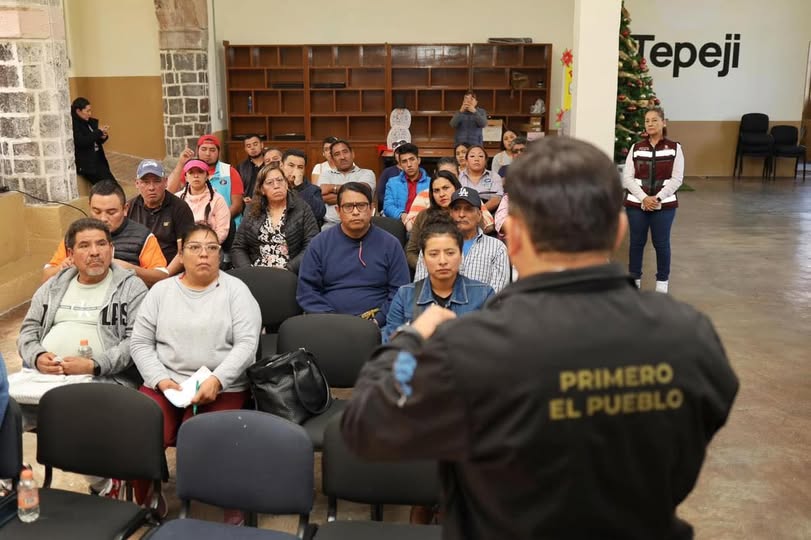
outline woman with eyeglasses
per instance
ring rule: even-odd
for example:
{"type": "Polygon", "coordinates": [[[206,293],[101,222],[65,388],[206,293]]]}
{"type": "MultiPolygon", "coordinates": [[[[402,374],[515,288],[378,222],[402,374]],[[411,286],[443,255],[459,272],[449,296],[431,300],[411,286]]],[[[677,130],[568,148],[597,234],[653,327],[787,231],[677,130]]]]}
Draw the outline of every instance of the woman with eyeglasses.
{"type": "Polygon", "coordinates": [[[319,231],[318,225],[309,205],[291,190],[287,179],[279,164],[274,162],[263,167],[258,174],[252,203],[237,233],[231,249],[231,258],[235,267],[254,266],[262,266],[286,269],[297,274],[304,253],[311,240],[319,231]]]}
{"type": "MultiPolygon", "coordinates": [[[[210,226],[198,222],[182,237],[180,254],[185,271],[181,274],[158,282],[145,297],[139,308],[130,342],[131,356],[143,380],[140,391],[158,403],[163,412],[164,421],[163,436],[165,446],[173,445],[180,425],[195,414],[243,408],[249,396],[249,386],[245,371],[255,360],[261,326],[260,308],[248,288],[241,280],[219,270],[221,248],[216,234],[210,226]],[[190,402],[184,406],[176,406],[167,397],[167,392],[181,389],[181,385],[204,366],[213,373],[200,382],[190,402]]],[[[139,502],[148,501],[150,481],[135,481],[136,495],[139,502]]],[[[226,522],[237,523],[243,517],[239,511],[226,511],[226,522]]]]}

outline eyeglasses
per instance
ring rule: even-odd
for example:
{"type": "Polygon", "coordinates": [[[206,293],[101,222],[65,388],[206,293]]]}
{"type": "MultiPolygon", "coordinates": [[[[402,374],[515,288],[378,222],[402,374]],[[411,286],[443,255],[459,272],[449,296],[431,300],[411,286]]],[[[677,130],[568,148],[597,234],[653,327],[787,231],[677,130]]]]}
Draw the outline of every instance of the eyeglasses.
{"type": "Polygon", "coordinates": [[[368,210],[371,204],[367,202],[361,202],[359,203],[345,203],[340,205],[341,211],[348,214],[353,213],[356,208],[361,213],[368,210]]]}
{"type": "Polygon", "coordinates": [[[283,178],[274,178],[272,179],[267,179],[264,181],[264,185],[275,186],[282,186],[286,184],[286,180],[283,178]]]}
{"type": "Polygon", "coordinates": [[[212,255],[217,254],[221,249],[221,245],[212,243],[206,244],[195,243],[185,244],[184,249],[195,255],[199,255],[204,248],[208,254],[212,255]]]}

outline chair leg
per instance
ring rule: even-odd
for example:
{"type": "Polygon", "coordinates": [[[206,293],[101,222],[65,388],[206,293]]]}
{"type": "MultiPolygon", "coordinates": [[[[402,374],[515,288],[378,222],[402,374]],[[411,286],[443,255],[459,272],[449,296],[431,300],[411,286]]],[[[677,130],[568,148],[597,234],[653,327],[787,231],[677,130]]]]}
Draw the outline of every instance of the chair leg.
{"type": "Polygon", "coordinates": [[[383,521],[383,505],[377,504],[373,504],[371,507],[371,521],[383,521]]]}

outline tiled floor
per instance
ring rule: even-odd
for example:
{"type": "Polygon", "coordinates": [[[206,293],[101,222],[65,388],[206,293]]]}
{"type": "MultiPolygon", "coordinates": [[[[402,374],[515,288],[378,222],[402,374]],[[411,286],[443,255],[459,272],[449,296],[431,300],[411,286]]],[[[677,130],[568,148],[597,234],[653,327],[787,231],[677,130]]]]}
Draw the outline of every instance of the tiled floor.
{"type": "MultiPolygon", "coordinates": [[[[728,424],[712,443],[697,487],[679,510],[681,516],[694,524],[699,539],[811,539],[811,385],[811,181],[801,185],[785,179],[765,185],[758,180],[714,180],[689,180],[696,192],[684,193],[673,231],[672,294],[708,313],[715,322],[742,387],[728,424]]],[[[20,367],[13,345],[25,307],[0,317],[0,348],[13,372],[20,367]]],[[[646,254],[644,288],[652,288],[654,259],[650,245],[646,254]]],[[[342,507],[342,515],[361,519],[369,515],[365,507],[347,504],[342,507]]],[[[293,529],[293,518],[264,518],[262,525],[293,529]]],[[[325,514],[325,498],[319,494],[313,521],[323,521],[325,514]]],[[[82,483],[71,475],[58,474],[57,483],[81,488],[82,483]]],[[[35,439],[26,434],[26,458],[33,462],[35,439]]],[[[393,507],[386,519],[406,519],[407,510],[393,507]]],[[[618,260],[626,261],[627,249],[625,245],[617,255],[618,260]]],[[[173,500],[169,506],[176,513],[178,503],[173,500]]],[[[319,470],[315,486],[320,486],[319,470]]]]}

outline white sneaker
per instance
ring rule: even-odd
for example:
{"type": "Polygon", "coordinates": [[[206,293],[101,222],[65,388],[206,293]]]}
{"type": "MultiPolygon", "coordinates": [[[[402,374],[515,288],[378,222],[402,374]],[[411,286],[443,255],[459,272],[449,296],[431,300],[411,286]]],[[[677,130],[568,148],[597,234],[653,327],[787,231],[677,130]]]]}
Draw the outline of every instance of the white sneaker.
{"type": "Polygon", "coordinates": [[[656,286],[655,288],[656,292],[668,294],[669,281],[656,281],[656,286]]]}
{"type": "Polygon", "coordinates": [[[641,279],[635,279],[634,281],[637,288],[637,289],[641,289],[641,279]]]}

